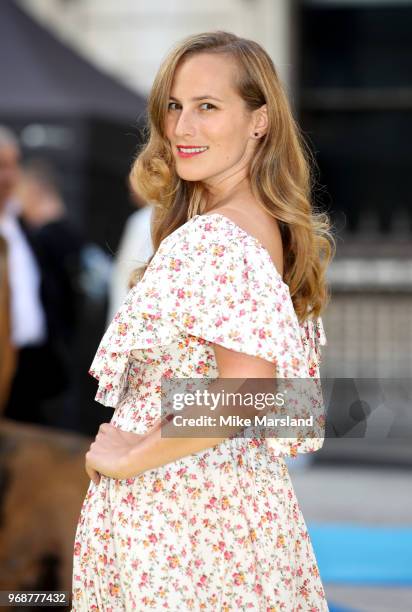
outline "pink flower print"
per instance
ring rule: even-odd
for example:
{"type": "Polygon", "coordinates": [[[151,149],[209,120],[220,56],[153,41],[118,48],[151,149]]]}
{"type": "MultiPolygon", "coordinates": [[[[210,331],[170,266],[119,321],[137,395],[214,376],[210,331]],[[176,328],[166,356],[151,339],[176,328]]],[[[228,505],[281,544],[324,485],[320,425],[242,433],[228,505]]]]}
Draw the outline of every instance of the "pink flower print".
{"type": "Polygon", "coordinates": [[[160,492],[163,488],[163,484],[161,479],[156,479],[154,483],[153,484],[153,492],[160,492]]]}
{"type": "Polygon", "coordinates": [[[183,299],[185,296],[185,292],[184,290],[180,288],[177,292],[177,296],[179,299],[183,299]]]}
{"type": "Polygon", "coordinates": [[[210,598],[210,603],[215,606],[214,609],[216,609],[216,605],[218,601],[216,593],[213,593],[210,598]]]}
{"type": "Polygon", "coordinates": [[[250,441],[251,446],[257,448],[262,445],[262,441],[260,440],[251,438],[250,441]]]}
{"type": "Polygon", "coordinates": [[[110,595],[115,596],[119,594],[120,593],[120,589],[118,584],[114,584],[110,582],[109,585],[109,589],[110,595]]]}
{"type": "Polygon", "coordinates": [[[305,580],[303,585],[300,587],[299,591],[302,596],[307,600],[309,595],[309,591],[307,585],[308,580],[305,580]]]}
{"type": "Polygon", "coordinates": [[[200,578],[198,582],[197,583],[198,586],[205,586],[207,582],[207,576],[203,574],[200,578]]]}
{"type": "Polygon", "coordinates": [[[227,509],[230,505],[229,498],[227,496],[223,496],[221,500],[221,507],[223,510],[227,509]]]}
{"type": "Polygon", "coordinates": [[[290,448],[290,456],[292,457],[296,457],[298,453],[298,449],[297,445],[291,445],[290,448]]]}
{"type": "Polygon", "coordinates": [[[105,554],[99,554],[99,561],[104,563],[103,564],[103,565],[107,565],[107,555],[105,554]]]}
{"type": "Polygon", "coordinates": [[[196,319],[193,315],[190,315],[186,314],[183,319],[183,323],[185,327],[189,328],[187,329],[192,329],[196,319]]]}
{"type": "Polygon", "coordinates": [[[128,326],[127,324],[123,322],[124,323],[119,323],[118,326],[117,330],[119,335],[124,336],[125,336],[127,332],[128,326]]]}
{"type": "Polygon", "coordinates": [[[319,570],[316,564],[313,564],[311,568],[311,572],[310,572],[313,576],[318,577],[319,575],[319,570]]]}
{"type": "Polygon", "coordinates": [[[203,375],[207,375],[208,371],[209,371],[209,367],[204,361],[200,361],[198,366],[196,368],[196,372],[203,375]]]}
{"type": "Polygon", "coordinates": [[[180,259],[177,259],[173,258],[170,260],[169,269],[170,269],[174,271],[180,271],[180,268],[182,263],[180,259]]]}
{"type": "Polygon", "coordinates": [[[285,545],[285,538],[283,534],[279,534],[277,537],[276,546],[278,548],[284,547],[285,545]]]}
{"type": "Polygon", "coordinates": [[[225,252],[225,249],[224,245],[217,245],[214,247],[212,252],[214,256],[221,257],[223,256],[225,252]]]}
{"type": "Polygon", "coordinates": [[[174,568],[178,567],[180,564],[179,559],[177,555],[169,555],[167,558],[167,559],[169,563],[169,567],[174,568]]]}
{"type": "Polygon", "coordinates": [[[129,492],[125,499],[124,497],[122,500],[123,504],[124,503],[133,507],[136,500],[134,495],[130,492],[129,492]]]}
{"type": "Polygon", "coordinates": [[[244,583],[245,579],[243,572],[240,572],[233,574],[234,583],[238,586],[242,585],[244,583]]]}
{"type": "Polygon", "coordinates": [[[217,508],[217,498],[213,496],[209,499],[209,503],[204,506],[208,509],[213,509],[217,508]]]}

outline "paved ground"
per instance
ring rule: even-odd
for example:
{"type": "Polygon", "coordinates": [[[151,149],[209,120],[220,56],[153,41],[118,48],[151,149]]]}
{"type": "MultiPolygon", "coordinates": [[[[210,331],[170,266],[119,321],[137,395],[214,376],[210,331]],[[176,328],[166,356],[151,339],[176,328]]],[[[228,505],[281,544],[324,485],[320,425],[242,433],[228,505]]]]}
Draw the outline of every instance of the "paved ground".
{"type": "MultiPolygon", "coordinates": [[[[291,476],[306,522],[327,523],[335,522],[379,526],[403,526],[412,527],[412,486],[411,469],[349,466],[312,466],[311,461],[305,461],[306,457],[301,455],[297,463],[288,462],[291,476]]],[[[329,601],[336,605],[349,607],[361,612],[412,612],[412,586],[395,588],[324,583],[329,601]]]]}

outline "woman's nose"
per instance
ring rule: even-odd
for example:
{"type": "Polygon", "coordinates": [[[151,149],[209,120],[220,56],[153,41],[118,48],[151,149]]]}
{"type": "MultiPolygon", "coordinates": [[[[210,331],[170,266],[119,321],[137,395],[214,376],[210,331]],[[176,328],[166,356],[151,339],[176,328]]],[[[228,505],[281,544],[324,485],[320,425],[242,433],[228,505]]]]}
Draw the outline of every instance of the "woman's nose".
{"type": "Polygon", "coordinates": [[[187,135],[194,135],[195,131],[195,125],[192,114],[188,111],[184,111],[182,110],[179,115],[178,119],[175,126],[175,134],[177,137],[187,135]]]}

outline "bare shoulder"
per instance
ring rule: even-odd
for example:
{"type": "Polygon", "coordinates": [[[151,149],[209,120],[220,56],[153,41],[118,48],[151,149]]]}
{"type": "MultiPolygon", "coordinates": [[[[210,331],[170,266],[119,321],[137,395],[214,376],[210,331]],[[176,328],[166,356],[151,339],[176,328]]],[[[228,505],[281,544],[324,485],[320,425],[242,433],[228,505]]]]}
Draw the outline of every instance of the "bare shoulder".
{"type": "Polygon", "coordinates": [[[228,218],[246,232],[258,240],[267,250],[271,256],[275,266],[281,275],[283,275],[283,250],[282,239],[278,221],[263,209],[254,203],[245,202],[242,206],[236,207],[232,205],[227,205],[204,214],[209,214],[218,213],[228,218]]]}

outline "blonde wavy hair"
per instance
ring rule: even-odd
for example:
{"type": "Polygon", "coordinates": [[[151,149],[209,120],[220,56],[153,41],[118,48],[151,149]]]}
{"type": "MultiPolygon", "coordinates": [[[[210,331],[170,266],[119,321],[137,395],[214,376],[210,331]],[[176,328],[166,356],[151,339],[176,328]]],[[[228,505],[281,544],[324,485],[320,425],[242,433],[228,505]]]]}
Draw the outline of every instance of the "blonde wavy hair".
{"type": "MultiPolygon", "coordinates": [[[[268,130],[260,140],[249,173],[252,192],[268,213],[277,219],[282,236],[284,264],[284,282],[288,284],[295,311],[300,322],[321,314],[331,298],[325,277],[328,264],[337,251],[328,214],[316,210],[311,201],[313,176],[312,169],[317,165],[294,119],[286,96],[271,58],[258,43],[225,31],[212,31],[189,36],[174,46],[162,63],[153,83],[148,102],[148,128],[147,141],[138,153],[130,173],[130,184],[140,197],[154,204],[151,233],[155,253],[162,240],[194,216],[203,213],[207,194],[203,183],[185,181],[177,175],[170,143],[165,136],[165,121],[174,74],[182,59],[200,53],[227,54],[236,60],[240,73],[234,84],[250,112],[266,104],[268,113],[268,130]]],[[[132,275],[130,287],[141,278],[154,253],[145,266],[138,268],[132,275]]]]}

